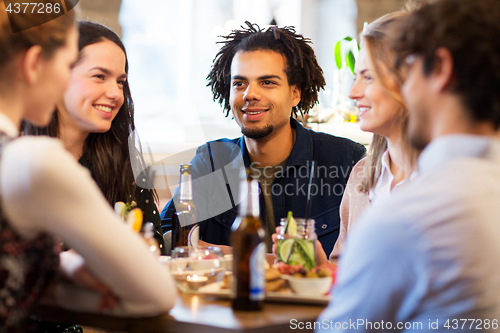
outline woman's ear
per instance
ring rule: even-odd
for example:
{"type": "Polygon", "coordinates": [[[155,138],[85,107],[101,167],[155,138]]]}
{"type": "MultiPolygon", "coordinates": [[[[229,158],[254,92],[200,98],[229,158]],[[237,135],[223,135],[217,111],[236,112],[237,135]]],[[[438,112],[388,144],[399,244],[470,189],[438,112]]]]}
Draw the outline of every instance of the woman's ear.
{"type": "Polygon", "coordinates": [[[42,46],[36,45],[29,48],[24,54],[22,61],[22,72],[26,80],[30,84],[35,84],[38,80],[40,76],[42,70],[43,60],[44,62],[42,51],[43,53],[42,46]]]}

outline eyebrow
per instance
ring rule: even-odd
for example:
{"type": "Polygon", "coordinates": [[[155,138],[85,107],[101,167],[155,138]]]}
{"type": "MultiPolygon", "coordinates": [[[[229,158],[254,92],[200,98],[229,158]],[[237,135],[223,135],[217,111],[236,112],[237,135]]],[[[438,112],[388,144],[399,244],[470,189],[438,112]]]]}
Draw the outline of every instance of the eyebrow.
{"type": "MultiPolygon", "coordinates": [[[[89,72],[93,70],[98,70],[106,74],[106,75],[110,75],[112,74],[111,71],[105,68],[97,66],[98,67],[94,67],[90,69],[89,68],[89,72]]],[[[127,78],[127,74],[123,73],[125,74],[120,75],[119,78],[127,78]]]]}
{"type": "MultiPolygon", "coordinates": [[[[258,77],[258,80],[278,79],[281,80],[283,79],[278,75],[265,75],[263,76],[258,77]]],[[[232,78],[232,80],[246,80],[248,79],[244,76],[238,75],[234,75],[232,78]]]]}

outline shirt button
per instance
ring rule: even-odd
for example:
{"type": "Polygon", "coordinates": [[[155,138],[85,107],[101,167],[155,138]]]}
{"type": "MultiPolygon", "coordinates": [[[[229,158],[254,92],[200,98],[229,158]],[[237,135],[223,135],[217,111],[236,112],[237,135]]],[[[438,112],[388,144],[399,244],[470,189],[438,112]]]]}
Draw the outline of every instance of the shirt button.
{"type": "Polygon", "coordinates": [[[326,229],[327,228],[327,224],[323,224],[322,227],[322,229],[326,229]]]}

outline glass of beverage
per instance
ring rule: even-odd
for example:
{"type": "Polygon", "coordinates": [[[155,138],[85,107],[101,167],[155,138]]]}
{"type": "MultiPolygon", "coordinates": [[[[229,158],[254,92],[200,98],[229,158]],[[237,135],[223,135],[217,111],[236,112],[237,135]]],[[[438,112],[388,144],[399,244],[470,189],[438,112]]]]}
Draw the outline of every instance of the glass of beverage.
{"type": "Polygon", "coordinates": [[[295,234],[285,233],[286,218],[282,218],[280,222],[280,232],[277,236],[277,261],[292,265],[301,265],[304,269],[309,270],[316,267],[316,248],[315,244],[317,240],[317,236],[315,232],[315,223],[314,219],[308,219],[306,222],[305,219],[296,218],[297,230],[295,234]]]}
{"type": "Polygon", "coordinates": [[[195,291],[204,286],[213,283],[221,281],[224,276],[225,269],[222,251],[217,247],[200,247],[196,248],[183,246],[174,248],[170,265],[170,271],[176,282],[178,287],[181,291],[188,292],[195,291]]]}

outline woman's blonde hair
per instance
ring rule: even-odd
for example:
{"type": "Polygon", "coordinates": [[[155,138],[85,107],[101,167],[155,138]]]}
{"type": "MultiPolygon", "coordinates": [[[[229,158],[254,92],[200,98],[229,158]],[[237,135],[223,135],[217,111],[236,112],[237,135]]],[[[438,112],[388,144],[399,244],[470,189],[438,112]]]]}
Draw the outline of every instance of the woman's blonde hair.
{"type": "MultiPolygon", "coordinates": [[[[21,51],[26,50],[35,45],[42,46],[44,58],[50,58],[57,49],[65,44],[68,31],[75,21],[75,15],[74,10],[70,10],[65,14],[45,23],[46,16],[42,15],[33,15],[28,9],[24,15],[22,12],[8,16],[6,11],[5,2],[0,3],[0,81],[8,80],[11,76],[6,73],[9,69],[8,65],[15,56],[21,51]],[[34,26],[28,29],[13,33],[21,27],[28,26],[34,26]]],[[[42,3],[55,5],[61,1],[49,0],[41,1],[42,3]]]]}
{"type": "MultiPolygon", "coordinates": [[[[400,125],[402,143],[404,151],[408,153],[409,166],[415,165],[416,154],[410,145],[407,138],[407,119],[408,113],[401,92],[401,88],[403,81],[403,74],[396,69],[396,58],[390,47],[393,36],[399,22],[408,16],[408,11],[398,11],[385,15],[369,24],[361,34],[361,44],[366,50],[373,69],[375,78],[386,92],[399,104],[401,109],[398,121],[400,125]]],[[[377,134],[374,134],[365,163],[364,176],[361,190],[366,193],[375,186],[381,174],[382,165],[381,160],[383,155],[387,148],[387,141],[385,137],[377,134]]],[[[407,168],[408,166],[403,166],[403,170],[407,168]]]]}

